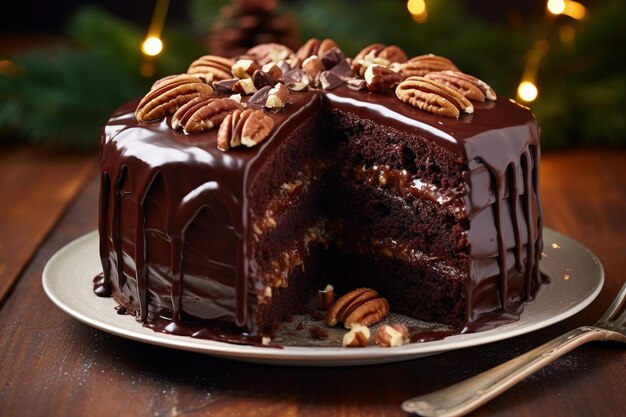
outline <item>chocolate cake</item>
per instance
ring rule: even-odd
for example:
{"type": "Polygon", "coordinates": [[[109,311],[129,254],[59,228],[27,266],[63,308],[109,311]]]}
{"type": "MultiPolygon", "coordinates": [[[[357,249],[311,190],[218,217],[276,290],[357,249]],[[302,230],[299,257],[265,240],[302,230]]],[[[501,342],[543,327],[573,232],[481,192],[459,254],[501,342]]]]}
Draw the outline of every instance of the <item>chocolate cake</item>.
{"type": "Polygon", "coordinates": [[[538,125],[529,109],[497,95],[485,82],[461,72],[450,60],[429,54],[409,59],[398,47],[375,44],[348,60],[333,41],[312,39],[296,53],[279,44],[260,44],[241,57],[229,59],[207,55],[194,62],[186,73],[157,81],[144,98],[121,106],[106,124],[101,143],[100,252],[104,274],[95,281],[96,294],[111,295],[128,312],[156,330],[234,342],[251,342],[272,334],[282,321],[331,281],[340,294],[367,285],[389,300],[390,310],[420,319],[455,325],[462,331],[476,331],[515,320],[543,282],[538,266],[542,248],[541,206],[538,189],[540,149],[538,125]]]}

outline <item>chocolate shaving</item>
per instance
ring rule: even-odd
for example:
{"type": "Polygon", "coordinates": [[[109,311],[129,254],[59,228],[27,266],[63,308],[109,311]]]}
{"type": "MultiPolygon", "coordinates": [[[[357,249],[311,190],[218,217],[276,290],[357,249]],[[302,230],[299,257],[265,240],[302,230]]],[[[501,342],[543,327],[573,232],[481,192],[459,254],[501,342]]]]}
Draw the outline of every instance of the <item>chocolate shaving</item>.
{"type": "Polygon", "coordinates": [[[213,82],[213,88],[216,94],[228,94],[232,93],[232,89],[238,80],[238,79],[234,78],[236,79],[230,79],[213,82]]]}
{"type": "Polygon", "coordinates": [[[252,78],[253,82],[256,88],[260,89],[266,86],[272,87],[278,82],[267,73],[261,70],[257,70],[253,73],[252,78]]]}
{"type": "Polygon", "coordinates": [[[273,87],[268,85],[261,88],[249,98],[247,105],[248,108],[255,107],[260,108],[264,107],[267,101],[268,95],[269,97],[269,92],[273,87]]]}
{"type": "Polygon", "coordinates": [[[320,81],[321,85],[324,90],[331,90],[336,88],[343,84],[344,80],[338,75],[331,71],[325,71],[320,74],[320,81]]]}
{"type": "Polygon", "coordinates": [[[306,73],[306,72],[300,69],[294,69],[287,72],[283,75],[283,81],[286,87],[291,90],[298,91],[303,91],[307,89],[310,82],[310,79],[306,73]]]}

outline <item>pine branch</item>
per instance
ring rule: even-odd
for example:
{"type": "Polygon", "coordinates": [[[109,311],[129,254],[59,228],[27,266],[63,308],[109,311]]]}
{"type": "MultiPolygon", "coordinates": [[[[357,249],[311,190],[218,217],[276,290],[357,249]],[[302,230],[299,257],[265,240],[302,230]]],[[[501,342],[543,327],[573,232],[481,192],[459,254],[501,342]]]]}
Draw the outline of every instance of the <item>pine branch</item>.
{"type": "Polygon", "coordinates": [[[39,50],[13,56],[11,60],[20,69],[15,77],[0,77],[0,132],[9,132],[31,142],[44,142],[79,148],[93,148],[97,146],[102,126],[117,107],[133,98],[143,95],[156,78],[167,74],[183,72],[194,58],[202,53],[196,40],[185,29],[171,28],[163,34],[166,50],[154,61],[157,71],[154,78],[141,77],[139,73],[142,58],[139,48],[143,35],[143,31],[98,9],[86,8],[78,12],[67,29],[78,46],[39,50]]]}

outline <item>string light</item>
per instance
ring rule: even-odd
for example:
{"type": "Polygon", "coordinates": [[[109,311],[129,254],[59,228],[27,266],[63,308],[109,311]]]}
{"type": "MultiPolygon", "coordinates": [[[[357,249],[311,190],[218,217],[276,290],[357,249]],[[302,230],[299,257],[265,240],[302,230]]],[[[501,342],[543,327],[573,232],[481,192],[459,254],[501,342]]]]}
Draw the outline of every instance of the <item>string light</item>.
{"type": "MultiPolygon", "coordinates": [[[[536,83],[540,64],[544,56],[548,52],[550,45],[546,39],[548,35],[544,33],[545,38],[536,41],[532,49],[526,54],[525,66],[521,81],[517,90],[517,95],[520,100],[527,102],[533,102],[539,95],[539,89],[536,83]]],[[[547,11],[553,15],[557,16],[562,15],[568,16],[576,20],[580,20],[586,17],[587,10],[583,4],[572,0],[547,0],[546,7],[547,11]]],[[[575,32],[570,24],[561,28],[558,33],[562,43],[566,46],[571,47],[575,38],[575,32]]],[[[545,18],[542,31],[547,32],[551,29],[554,19],[545,18]]]]}
{"type": "Polygon", "coordinates": [[[547,8],[552,14],[556,15],[561,14],[564,12],[565,8],[565,0],[548,0],[547,4],[547,8]]]}
{"type": "Polygon", "coordinates": [[[161,52],[163,48],[163,44],[161,40],[157,37],[148,37],[142,44],[142,51],[145,55],[152,56],[156,56],[161,52]]]}
{"type": "Polygon", "coordinates": [[[157,0],[148,31],[145,39],[141,45],[141,50],[143,54],[144,58],[141,65],[140,70],[141,75],[148,77],[153,76],[156,70],[151,58],[160,54],[164,48],[161,36],[167,13],[169,6],[169,0],[157,0]]]}
{"type": "Polygon", "coordinates": [[[428,14],[426,5],[425,0],[407,0],[407,8],[412,17],[416,22],[420,23],[424,23],[428,18],[428,14]]]}
{"type": "Polygon", "coordinates": [[[532,102],[537,98],[538,94],[538,90],[536,86],[533,82],[529,81],[523,81],[519,84],[517,92],[518,96],[522,101],[528,102],[532,102]]]}
{"type": "Polygon", "coordinates": [[[582,4],[578,2],[571,0],[548,0],[547,4],[547,8],[549,12],[555,15],[565,15],[577,20],[580,20],[586,17],[586,7],[582,4]]]}

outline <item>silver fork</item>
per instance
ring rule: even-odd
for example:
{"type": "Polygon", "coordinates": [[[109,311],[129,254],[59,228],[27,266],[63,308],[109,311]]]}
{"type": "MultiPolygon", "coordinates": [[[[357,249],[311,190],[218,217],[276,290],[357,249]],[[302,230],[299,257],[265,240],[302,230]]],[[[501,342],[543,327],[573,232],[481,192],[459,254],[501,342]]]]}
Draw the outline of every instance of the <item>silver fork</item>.
{"type": "Polygon", "coordinates": [[[626,343],[626,310],[618,317],[612,320],[620,308],[626,296],[626,282],[607,310],[594,326],[582,326],[552,340],[518,357],[466,380],[443,389],[405,401],[402,405],[403,411],[426,417],[449,417],[462,416],[474,410],[497,396],[538,370],[579,346],[591,341],[617,341],[626,343]]]}

